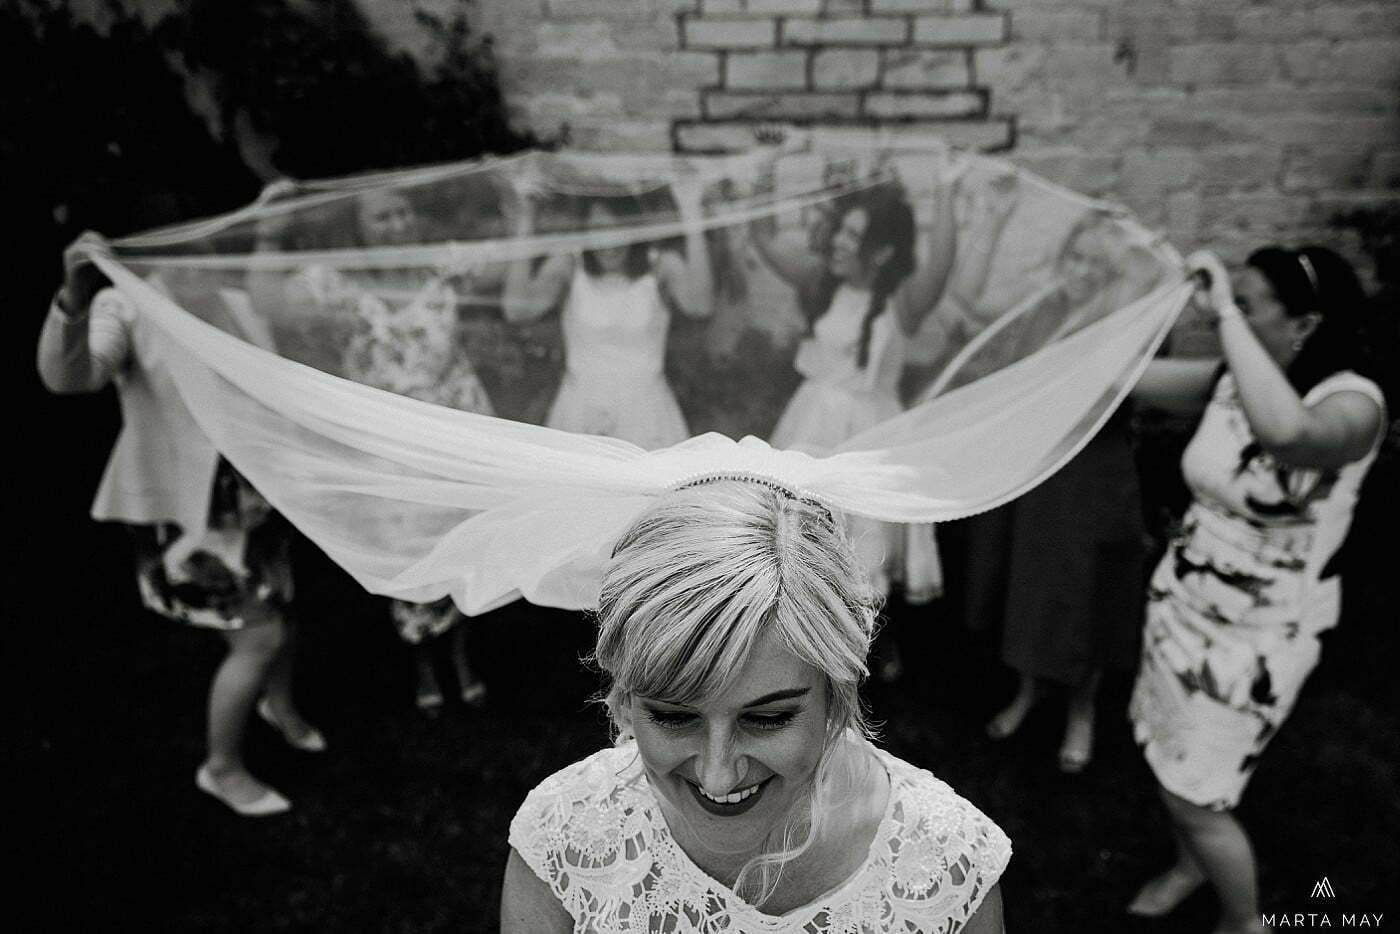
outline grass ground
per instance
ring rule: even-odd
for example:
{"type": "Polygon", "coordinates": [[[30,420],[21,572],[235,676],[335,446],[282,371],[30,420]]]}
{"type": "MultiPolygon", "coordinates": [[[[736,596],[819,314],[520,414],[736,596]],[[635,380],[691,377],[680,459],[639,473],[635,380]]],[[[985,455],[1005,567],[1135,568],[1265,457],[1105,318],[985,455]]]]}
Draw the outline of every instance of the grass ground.
{"type": "MultiPolygon", "coordinates": [[[[95,528],[90,575],[72,582],[67,599],[90,610],[44,632],[45,652],[30,670],[42,688],[20,726],[38,781],[15,815],[34,835],[22,848],[29,905],[40,912],[18,930],[465,932],[494,930],[509,817],[534,782],[607,741],[601,709],[588,701],[597,683],[577,662],[589,644],[590,626],[580,615],[515,606],[473,624],[471,647],[492,691],[485,710],[450,707],[440,720],[425,720],[411,707],[408,659],[376,605],[310,553],[303,554],[303,658],[298,683],[303,705],[330,738],[332,752],[314,757],[287,750],[262,723],[254,724],[248,745],[252,767],[296,801],[292,815],[264,821],[239,820],[192,788],[192,771],[201,758],[203,693],[220,653],[216,638],[135,611],[125,578],[106,569],[122,539],[95,528]]],[[[1121,909],[1138,884],[1170,858],[1166,826],[1121,714],[1129,687],[1126,674],[1107,680],[1096,761],[1084,775],[1064,777],[1053,768],[1060,721],[1053,704],[1032,715],[1021,735],[997,745],[982,737],[981,724],[1012,689],[987,646],[959,633],[938,610],[892,605],[885,638],[900,641],[908,671],[900,683],[872,685],[868,700],[891,751],[940,775],[999,822],[1013,838],[1017,853],[1004,880],[1009,931],[1131,932],[1121,909]]],[[[1326,665],[1262,764],[1241,813],[1259,848],[1266,911],[1320,911],[1308,894],[1324,874],[1339,894],[1330,910],[1382,912],[1399,925],[1393,882],[1400,878],[1400,723],[1385,684],[1353,681],[1326,665]]],[[[1141,930],[1208,931],[1214,902],[1202,895],[1171,920],[1141,930]]]]}

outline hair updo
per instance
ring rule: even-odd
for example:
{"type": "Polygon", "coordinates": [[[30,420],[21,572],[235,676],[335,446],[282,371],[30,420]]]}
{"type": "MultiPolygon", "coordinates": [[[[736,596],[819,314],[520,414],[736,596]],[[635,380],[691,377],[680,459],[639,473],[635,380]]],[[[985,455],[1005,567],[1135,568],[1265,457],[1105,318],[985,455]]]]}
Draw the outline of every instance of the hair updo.
{"type": "Polygon", "coordinates": [[[762,904],[776,888],[784,866],[810,846],[835,808],[853,764],[850,756],[836,754],[847,734],[870,735],[858,695],[877,617],[877,602],[838,522],[825,507],[756,481],[723,480],[674,491],[643,514],[621,537],[604,572],[598,611],[600,629],[593,659],[607,678],[606,703],[620,742],[631,738],[630,702],[637,695],[688,705],[723,693],[739,674],[760,638],[772,632],[798,659],[820,672],[825,683],[828,715],[824,745],[807,800],[740,871],[734,890],[755,904],[762,904]]]}

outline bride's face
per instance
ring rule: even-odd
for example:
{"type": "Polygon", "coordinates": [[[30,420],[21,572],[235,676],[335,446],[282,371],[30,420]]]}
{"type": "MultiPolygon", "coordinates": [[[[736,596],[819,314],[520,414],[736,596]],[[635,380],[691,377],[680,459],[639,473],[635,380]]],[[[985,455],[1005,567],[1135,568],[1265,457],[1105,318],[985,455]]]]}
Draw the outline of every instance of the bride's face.
{"type": "Polygon", "coordinates": [[[676,838],[692,856],[725,859],[748,858],[796,807],[803,806],[824,747],[828,706],[824,675],[798,658],[771,634],[762,637],[737,677],[721,695],[685,705],[644,697],[631,698],[630,717],[640,756],[676,838]]]}

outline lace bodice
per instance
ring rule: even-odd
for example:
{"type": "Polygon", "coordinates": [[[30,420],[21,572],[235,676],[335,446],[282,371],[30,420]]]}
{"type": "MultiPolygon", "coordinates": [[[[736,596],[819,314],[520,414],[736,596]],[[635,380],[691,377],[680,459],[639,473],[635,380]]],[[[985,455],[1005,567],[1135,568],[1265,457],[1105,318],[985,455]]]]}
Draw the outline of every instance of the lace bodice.
{"type": "Polygon", "coordinates": [[[890,775],[890,799],[865,861],[847,881],[815,901],[780,916],[763,914],[696,866],[672,838],[632,744],[603,750],[554,774],[531,792],[511,823],[510,844],[548,886],[574,920],[574,931],[589,934],[654,931],[744,934],[951,934],[963,928],[1010,859],[1010,841],[994,823],[935,776],[876,749],[875,753],[890,775]]]}

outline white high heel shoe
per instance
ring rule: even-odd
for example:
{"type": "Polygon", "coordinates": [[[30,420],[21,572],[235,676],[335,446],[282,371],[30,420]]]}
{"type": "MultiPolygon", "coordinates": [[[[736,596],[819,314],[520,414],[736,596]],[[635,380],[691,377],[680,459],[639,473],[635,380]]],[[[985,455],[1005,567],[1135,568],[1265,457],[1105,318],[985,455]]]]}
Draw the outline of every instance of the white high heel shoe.
{"type": "Polygon", "coordinates": [[[231,800],[219,787],[206,765],[201,765],[196,772],[195,783],[198,789],[220,801],[240,816],[255,817],[269,816],[287,812],[291,809],[291,803],[283,796],[270,788],[256,799],[250,802],[242,803],[231,800]]]}
{"type": "Polygon", "coordinates": [[[304,752],[317,753],[326,751],[327,743],[320,731],[309,726],[307,732],[299,736],[292,735],[276,718],[267,697],[262,697],[257,704],[257,711],[260,717],[280,733],[288,744],[294,748],[304,752]]]}

